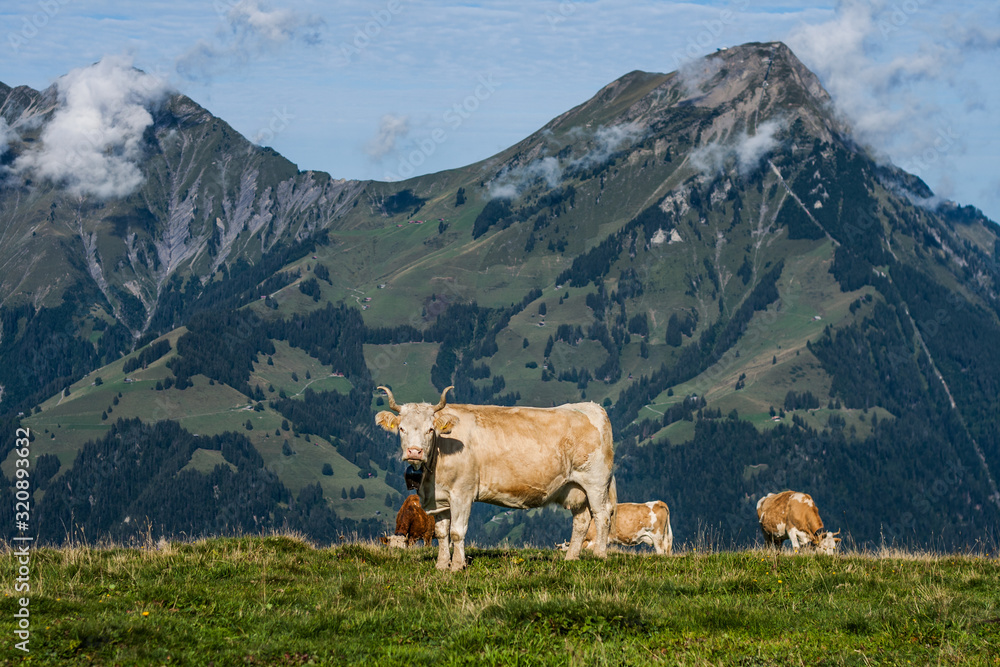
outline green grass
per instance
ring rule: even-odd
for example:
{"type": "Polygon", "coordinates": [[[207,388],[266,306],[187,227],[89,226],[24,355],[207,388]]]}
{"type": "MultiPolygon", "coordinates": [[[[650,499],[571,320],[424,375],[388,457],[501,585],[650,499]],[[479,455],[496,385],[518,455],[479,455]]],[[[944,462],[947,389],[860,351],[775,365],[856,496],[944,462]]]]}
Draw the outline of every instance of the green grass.
{"type": "MultiPolygon", "coordinates": [[[[245,406],[247,399],[237,392],[221,385],[209,388],[207,377],[195,376],[195,386],[182,393],[176,390],[154,391],[156,383],[173,376],[165,363],[177,354],[173,348],[170,353],[146,367],[126,374],[122,370],[126,361],[138,353],[127,356],[91,373],[71,385],[69,396],[61,392],[40,403],[40,412],[25,417],[21,423],[32,430],[38,439],[32,450],[33,456],[50,453],[58,456],[64,468],[72,464],[79,449],[85,442],[103,437],[117,419],[138,416],[147,421],[170,418],[176,419],[209,411],[222,412],[234,407],[241,397],[245,406]],[[106,413],[107,418],[102,420],[101,413],[106,413]],[[102,384],[95,384],[99,376],[102,384]],[[113,403],[119,393],[118,404],[113,403]]],[[[181,327],[163,337],[170,340],[172,348],[176,347],[176,340],[187,331],[181,327]]],[[[5,474],[11,474],[14,459],[8,455],[3,464],[5,474]]]]}
{"type": "Polygon", "coordinates": [[[339,516],[353,519],[370,518],[391,518],[395,511],[383,505],[387,492],[398,500],[399,492],[385,485],[384,471],[380,471],[376,478],[361,478],[357,475],[359,468],[339,454],[333,446],[323,439],[311,435],[308,442],[303,435],[296,437],[293,433],[282,431],[280,436],[275,436],[273,429],[265,443],[257,446],[267,468],[274,471],[293,495],[297,497],[302,487],[319,482],[331,507],[339,516]],[[348,490],[363,483],[367,496],[362,499],[341,499],[341,489],[348,490]],[[282,451],[282,443],[287,440],[294,454],[286,456],[282,451]],[[330,463],[334,475],[322,475],[322,468],[324,463],[330,463]]]}
{"type": "MultiPolygon", "coordinates": [[[[173,419],[192,433],[209,436],[232,430],[248,437],[263,458],[265,467],[275,472],[295,497],[305,486],[318,482],[339,516],[353,519],[384,518],[390,510],[383,505],[386,493],[398,498],[398,492],[384,484],[384,471],[376,478],[359,478],[358,467],[344,458],[326,439],[282,430],[283,417],[268,406],[258,412],[249,408],[254,404],[236,390],[198,375],[193,377],[193,386],[181,391],[174,389],[154,391],[155,377],[162,379],[170,372],[158,362],[146,370],[131,374],[135,382],[123,383],[124,376],[106,381],[103,385],[74,387],[69,397],[47,401],[42,412],[23,421],[39,436],[32,448],[32,456],[56,454],[62,465],[59,475],[68,470],[84,442],[102,437],[118,418],[138,417],[146,421],[173,419]],[[341,489],[349,489],[363,483],[366,491],[365,499],[341,500],[341,489]],[[109,407],[120,388],[123,395],[106,420],[100,420],[101,411],[109,407]],[[295,453],[289,457],[282,453],[282,444],[286,439],[295,453]],[[322,475],[324,463],[331,464],[333,475],[322,475]],[[246,430],[247,420],[254,427],[246,430]]],[[[287,354],[275,357],[275,366],[257,365],[272,372],[271,380],[278,382],[292,396],[307,385],[329,389],[339,382],[349,391],[349,382],[343,378],[331,378],[317,360],[279,342],[276,347],[287,354]],[[299,379],[297,383],[290,379],[291,368],[298,368],[299,379]],[[310,368],[316,382],[305,379],[305,368],[310,368]]],[[[206,472],[223,461],[218,453],[197,450],[186,467],[206,472]]],[[[6,475],[13,475],[14,455],[8,455],[1,466],[6,475]]]]}
{"type": "Polygon", "coordinates": [[[217,450],[208,450],[199,448],[193,452],[190,460],[181,470],[191,469],[206,474],[211,472],[216,466],[221,465],[226,466],[235,471],[235,466],[224,458],[221,451],[217,450]]]}
{"type": "Polygon", "coordinates": [[[347,378],[333,375],[343,370],[322,365],[317,359],[303,350],[289,346],[286,341],[274,341],[275,353],[270,357],[272,364],[268,364],[268,356],[260,355],[259,361],[255,363],[249,383],[251,387],[259,387],[271,396],[269,389],[273,387],[275,393],[283,389],[288,397],[299,397],[308,387],[315,391],[335,391],[347,394],[353,386],[347,378]]]}
{"type": "Polygon", "coordinates": [[[363,347],[365,359],[375,385],[384,385],[396,388],[406,387],[409,393],[401,393],[400,397],[412,394],[413,401],[429,401],[439,393],[430,381],[430,371],[436,361],[439,344],[435,343],[402,343],[398,344],[377,345],[365,344],[363,347]]]}
{"type": "Polygon", "coordinates": [[[130,375],[132,382],[126,383],[120,378],[105,381],[102,386],[73,390],[69,397],[58,397],[43,403],[43,411],[25,419],[23,423],[41,437],[32,454],[55,453],[64,465],[71,464],[78,450],[85,442],[102,437],[118,418],[138,417],[148,422],[172,418],[194,433],[213,435],[229,430],[243,431],[248,418],[261,427],[275,421],[276,413],[268,412],[270,419],[263,419],[265,413],[245,410],[250,404],[246,396],[227,386],[219,384],[210,385],[207,378],[198,374],[192,378],[193,386],[181,391],[174,388],[158,391],[154,390],[156,382],[170,376],[169,370],[158,362],[148,369],[130,375]],[[120,391],[122,395],[117,405],[112,402],[120,391]],[[109,410],[106,420],[101,420],[101,412],[109,410]]]}
{"type": "MultiPolygon", "coordinates": [[[[614,553],[605,562],[590,557],[567,563],[556,550],[469,548],[470,566],[461,573],[440,573],[433,568],[436,548],[394,550],[359,542],[319,550],[291,536],[270,536],[150,544],[135,548],[71,547],[33,551],[31,558],[31,654],[6,649],[0,664],[165,664],[178,665],[283,664],[378,665],[445,664],[533,665],[598,664],[620,665],[993,664],[1000,660],[1000,562],[991,557],[894,553],[799,556],[762,551],[708,553],[692,549],[671,557],[614,553]]],[[[17,559],[10,549],[0,556],[2,632],[12,637],[17,559]]]]}
{"type": "MultiPolygon", "coordinates": [[[[830,243],[821,243],[810,248],[802,244],[803,251],[788,260],[778,284],[780,300],[764,311],[755,313],[743,338],[717,363],[698,376],[671,389],[673,395],[662,392],[637,416],[640,420],[652,416],[649,407],[658,412],[694,393],[705,397],[710,407],[727,414],[733,409],[760,429],[774,428],[768,410],[781,408],[788,391],[802,392],[811,391],[819,400],[824,410],[798,412],[812,427],[823,428],[829,415],[825,408],[829,400],[831,380],[816,357],[806,348],[807,341],[816,341],[826,326],[846,326],[856,317],[849,312],[850,303],[868,292],[867,288],[844,294],[828,271],[834,249],[830,243]],[[738,378],[745,373],[745,387],[738,391],[734,388],[738,378]]],[[[856,411],[843,410],[837,412],[847,420],[847,430],[854,426],[858,437],[863,437],[872,430],[856,411]]],[[[674,443],[678,429],[671,433],[669,427],[652,436],[652,441],[668,436],[674,443]]],[[[679,434],[689,439],[694,430],[682,426],[679,434]]],[[[881,410],[878,418],[892,418],[888,412],[881,410]]]]}
{"type": "MultiPolygon", "coordinates": [[[[679,444],[691,441],[694,437],[695,433],[695,425],[694,421],[679,420],[658,431],[655,435],[650,438],[647,442],[657,442],[666,439],[672,444],[679,444]]],[[[650,416],[648,413],[649,407],[639,414],[640,418],[646,418],[650,416]]]]}

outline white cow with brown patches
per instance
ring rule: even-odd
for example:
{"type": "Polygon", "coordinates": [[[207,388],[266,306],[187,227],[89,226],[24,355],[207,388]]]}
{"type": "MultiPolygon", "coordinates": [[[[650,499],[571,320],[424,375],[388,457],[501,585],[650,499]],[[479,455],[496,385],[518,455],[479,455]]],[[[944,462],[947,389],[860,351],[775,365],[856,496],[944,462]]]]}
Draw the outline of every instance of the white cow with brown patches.
{"type": "Polygon", "coordinates": [[[767,542],[779,549],[787,538],[795,550],[808,546],[826,554],[832,555],[841,540],[836,534],[823,530],[824,526],[814,502],[810,495],[801,492],[785,491],[777,494],[771,493],[757,501],[757,513],[761,529],[767,542]]]}
{"type": "MultiPolygon", "coordinates": [[[[615,517],[608,541],[627,546],[635,546],[641,544],[652,546],[656,553],[661,555],[672,553],[673,535],[670,523],[670,510],[665,502],[657,500],[644,503],[618,503],[615,517]]],[[[596,535],[595,527],[591,525],[584,540],[583,547],[590,548],[596,535]]]]}
{"type": "Polygon", "coordinates": [[[435,518],[435,534],[440,544],[436,568],[458,570],[465,567],[464,542],[473,501],[480,501],[511,508],[531,508],[557,503],[573,512],[573,533],[565,559],[577,559],[591,519],[596,523],[594,554],[605,558],[609,528],[616,501],[613,473],[612,429],[604,409],[592,402],[569,404],[551,408],[511,407],[446,404],[447,387],[436,405],[420,403],[397,404],[389,388],[379,387],[386,393],[390,410],[377,413],[375,422],[386,431],[399,434],[403,459],[424,472],[417,490],[423,510],[435,518]]]}

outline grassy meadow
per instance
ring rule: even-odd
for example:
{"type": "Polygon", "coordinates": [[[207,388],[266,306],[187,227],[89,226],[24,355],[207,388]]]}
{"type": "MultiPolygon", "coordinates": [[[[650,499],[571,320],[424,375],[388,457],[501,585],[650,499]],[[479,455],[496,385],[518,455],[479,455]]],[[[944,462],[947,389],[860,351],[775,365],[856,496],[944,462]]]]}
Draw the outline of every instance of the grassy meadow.
{"type": "Polygon", "coordinates": [[[435,547],[393,551],[376,544],[349,542],[322,550],[290,535],[151,543],[134,549],[115,546],[46,548],[31,553],[31,654],[15,650],[12,638],[17,560],[9,548],[0,557],[3,647],[0,664],[195,665],[296,665],[300,664],[683,665],[1000,664],[1000,564],[995,555],[935,555],[892,552],[810,556],[768,551],[714,552],[691,548],[672,556],[615,552],[604,562],[588,556],[568,564],[555,549],[469,549],[470,565],[463,573],[442,573],[434,570],[435,547]]]}
{"type": "MultiPolygon", "coordinates": [[[[70,386],[69,395],[59,394],[43,402],[38,412],[24,418],[22,423],[38,437],[31,455],[54,454],[61,459],[60,475],[70,468],[84,443],[103,437],[118,418],[139,418],[145,421],[174,420],[194,434],[216,435],[229,431],[246,435],[261,455],[267,468],[275,472],[295,497],[305,487],[318,482],[338,516],[354,519],[378,517],[387,511],[384,501],[386,494],[398,498],[400,492],[386,485],[383,469],[376,478],[359,477],[359,467],[341,456],[329,439],[301,434],[264,400],[261,411],[251,409],[255,402],[235,389],[199,374],[192,377],[193,385],[182,391],[174,387],[156,391],[156,383],[174,377],[166,363],[176,356],[177,339],[187,330],[179,329],[166,336],[173,349],[146,368],[124,373],[124,363],[138,352],[95,371],[70,386]],[[364,483],[366,498],[342,499],[341,491],[364,483]],[[324,464],[330,464],[333,475],[322,474],[324,464]],[[286,455],[282,447],[286,441],[294,454],[286,455]],[[254,429],[245,428],[248,421],[254,429]]],[[[260,388],[271,399],[283,393],[290,398],[301,398],[305,390],[351,392],[351,381],[336,374],[338,370],[320,363],[317,359],[283,341],[275,341],[275,354],[261,356],[250,375],[249,386],[260,388]]],[[[208,474],[217,463],[226,463],[219,451],[197,450],[186,466],[208,474]]],[[[0,471],[13,479],[15,455],[10,451],[0,462],[0,471]]]]}

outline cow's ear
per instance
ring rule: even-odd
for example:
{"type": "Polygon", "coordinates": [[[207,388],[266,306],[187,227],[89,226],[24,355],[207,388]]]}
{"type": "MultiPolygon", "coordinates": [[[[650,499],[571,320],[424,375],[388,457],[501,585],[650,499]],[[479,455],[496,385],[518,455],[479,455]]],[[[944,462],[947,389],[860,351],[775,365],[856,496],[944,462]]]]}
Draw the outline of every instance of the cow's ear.
{"type": "Polygon", "coordinates": [[[838,544],[843,540],[841,538],[837,537],[835,538],[834,539],[835,543],[839,543],[838,544]]]}
{"type": "Polygon", "coordinates": [[[399,422],[399,416],[388,411],[380,411],[376,416],[376,424],[388,432],[395,432],[398,430],[399,422]]]}
{"type": "Polygon", "coordinates": [[[450,434],[455,424],[453,419],[444,419],[435,415],[434,420],[434,427],[438,434],[442,435],[446,435],[450,434]]]}

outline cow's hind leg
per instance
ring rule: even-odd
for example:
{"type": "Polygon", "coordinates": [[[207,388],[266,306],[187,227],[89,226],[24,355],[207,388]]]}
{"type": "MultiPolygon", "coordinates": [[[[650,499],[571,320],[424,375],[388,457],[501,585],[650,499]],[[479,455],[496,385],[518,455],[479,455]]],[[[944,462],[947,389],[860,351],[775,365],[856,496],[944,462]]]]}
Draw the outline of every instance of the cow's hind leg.
{"type": "Polygon", "coordinates": [[[414,535],[414,522],[412,519],[406,527],[406,547],[409,548],[415,545],[416,539],[414,535]]]}
{"type": "MultiPolygon", "coordinates": [[[[596,533],[593,550],[595,555],[600,558],[605,558],[607,554],[607,548],[609,537],[611,518],[611,513],[617,500],[609,497],[609,487],[602,486],[598,488],[586,489],[587,499],[592,519],[595,523],[596,533]]],[[[612,479],[612,487],[614,483],[612,479]]]]}
{"type": "Polygon", "coordinates": [[[450,511],[444,511],[434,517],[435,520],[434,531],[439,544],[439,551],[436,564],[436,568],[440,570],[445,570],[449,568],[450,558],[450,544],[449,537],[451,521],[450,518],[450,511]]]}
{"type": "Polygon", "coordinates": [[[573,514],[572,533],[568,548],[566,552],[565,560],[575,560],[579,558],[583,543],[589,527],[591,519],[591,513],[589,508],[586,503],[570,508],[573,514]]]}
{"type": "Polygon", "coordinates": [[[668,518],[666,529],[666,534],[663,539],[663,550],[666,555],[672,554],[673,542],[673,536],[672,529],[668,518]]]}
{"type": "Polygon", "coordinates": [[[779,539],[765,529],[763,525],[761,525],[761,530],[765,540],[766,544],[767,544],[779,551],[781,550],[781,546],[784,540],[783,538],[779,539]]]}

